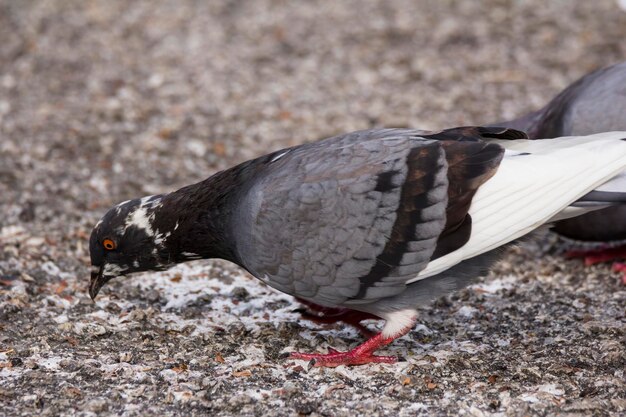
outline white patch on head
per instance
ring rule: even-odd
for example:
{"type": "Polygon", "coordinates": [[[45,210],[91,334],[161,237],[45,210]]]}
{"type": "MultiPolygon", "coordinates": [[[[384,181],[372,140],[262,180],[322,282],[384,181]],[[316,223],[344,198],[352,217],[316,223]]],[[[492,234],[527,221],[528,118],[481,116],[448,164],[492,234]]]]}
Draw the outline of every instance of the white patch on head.
{"type": "Polygon", "coordinates": [[[155,218],[155,209],[159,208],[162,204],[161,202],[162,198],[152,195],[141,198],[139,206],[132,212],[128,215],[123,229],[120,234],[124,233],[126,229],[133,226],[145,232],[150,237],[154,238],[155,244],[158,245],[162,245],[163,241],[170,235],[170,232],[163,234],[158,231],[153,229],[152,224],[155,218]],[[152,212],[148,215],[149,208],[152,212]]]}
{"type": "Polygon", "coordinates": [[[386,320],[386,322],[381,334],[386,338],[393,337],[406,333],[406,329],[414,327],[417,317],[417,311],[413,309],[406,309],[404,310],[400,310],[379,315],[386,320]]]}
{"type": "Polygon", "coordinates": [[[138,268],[139,267],[139,263],[136,259],[134,262],[133,260],[133,266],[134,268],[138,268]]]}
{"type": "Polygon", "coordinates": [[[289,150],[287,150],[273,157],[270,161],[270,162],[274,162],[278,160],[291,151],[289,150]]]}
{"type": "Polygon", "coordinates": [[[155,234],[153,230],[147,213],[147,209],[143,207],[139,207],[134,211],[130,214],[126,220],[125,228],[127,229],[129,227],[134,226],[144,231],[148,236],[153,237],[155,234]]]}
{"type": "Polygon", "coordinates": [[[118,276],[128,269],[128,267],[124,265],[110,264],[105,264],[103,271],[103,275],[106,276],[118,276]]]}

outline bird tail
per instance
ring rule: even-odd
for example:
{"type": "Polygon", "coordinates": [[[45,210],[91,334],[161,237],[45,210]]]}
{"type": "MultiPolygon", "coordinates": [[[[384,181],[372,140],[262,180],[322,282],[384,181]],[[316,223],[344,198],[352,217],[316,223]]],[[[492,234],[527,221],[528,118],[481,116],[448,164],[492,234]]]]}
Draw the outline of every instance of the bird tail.
{"type": "Polygon", "coordinates": [[[472,218],[472,229],[469,241],[461,248],[429,263],[428,267],[419,274],[416,280],[431,276],[462,261],[484,253],[517,239],[544,224],[560,218],[572,217],[600,207],[576,207],[576,204],[613,204],[605,201],[582,202],[578,200],[594,198],[593,192],[623,181],[618,179],[626,169],[626,132],[608,132],[595,135],[538,140],[512,140],[490,139],[505,148],[504,157],[494,176],[480,187],[473,199],[469,212],[472,218]]]}
{"type": "MultiPolygon", "coordinates": [[[[589,212],[620,204],[626,204],[626,169],[580,197],[550,219],[549,222],[556,221],[579,216],[589,212]]],[[[502,141],[499,143],[510,151],[531,150],[528,148],[533,148],[535,152],[544,152],[561,147],[588,147],[590,154],[581,156],[588,158],[597,158],[598,156],[594,150],[600,146],[600,141],[607,140],[610,142],[617,140],[626,141],[626,132],[607,132],[599,134],[577,137],[569,137],[557,138],[554,143],[544,140],[538,141],[530,147],[520,141],[516,143],[502,141]],[[563,140],[563,144],[559,143],[563,140]]],[[[563,175],[568,175],[569,173],[563,171],[563,175]]]]}

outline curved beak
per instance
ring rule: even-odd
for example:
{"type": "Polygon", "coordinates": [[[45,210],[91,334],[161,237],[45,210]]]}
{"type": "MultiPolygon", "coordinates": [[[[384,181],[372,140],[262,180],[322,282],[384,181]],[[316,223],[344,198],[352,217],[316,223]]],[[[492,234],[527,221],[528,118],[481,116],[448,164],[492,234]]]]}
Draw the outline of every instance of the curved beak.
{"type": "Polygon", "coordinates": [[[103,277],[103,265],[99,268],[92,266],[91,278],[89,288],[89,295],[94,302],[99,291],[102,287],[108,280],[103,277]]]}

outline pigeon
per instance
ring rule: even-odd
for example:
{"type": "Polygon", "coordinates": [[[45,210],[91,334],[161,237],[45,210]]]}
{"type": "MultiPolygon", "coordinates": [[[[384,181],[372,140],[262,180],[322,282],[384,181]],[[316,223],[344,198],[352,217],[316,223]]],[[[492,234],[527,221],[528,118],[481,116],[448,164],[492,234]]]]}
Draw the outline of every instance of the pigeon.
{"type": "Polygon", "coordinates": [[[496,127],[461,127],[435,132],[407,129],[379,129],[359,131],[277,151],[217,173],[207,179],[172,192],[125,201],[110,209],[94,227],[89,242],[92,269],[89,293],[94,300],[102,286],[111,279],[136,272],[164,270],[175,264],[198,259],[219,258],[234,262],[267,285],[298,298],[318,312],[334,311],[342,318],[350,314],[353,321],[375,317],[386,321],[382,329],[356,348],[342,352],[330,348],[328,354],[291,352],[290,358],[312,361],[315,366],[359,365],[369,363],[394,363],[398,358],[374,354],[377,350],[409,332],[416,323],[418,306],[463,287],[487,270],[502,252],[501,248],[546,223],[613,204],[626,193],[602,193],[595,190],[610,185],[613,178],[626,169],[626,131],[532,142],[521,130],[496,127]]]}
{"type": "MultiPolygon", "coordinates": [[[[559,94],[540,110],[529,113],[517,119],[494,124],[494,126],[503,126],[526,131],[531,139],[551,138],[574,135],[586,135],[603,132],[626,130],[626,61],[618,64],[591,72],[569,86],[559,94]]],[[[563,236],[577,241],[592,242],[626,241],[626,205],[616,205],[605,209],[591,212],[582,216],[555,223],[552,230],[563,236]]],[[[569,251],[569,257],[584,257],[587,265],[617,259],[626,259],[626,245],[611,244],[599,250],[569,251]]],[[[614,263],[614,270],[624,272],[623,281],[626,285],[626,263],[614,263]]]]}

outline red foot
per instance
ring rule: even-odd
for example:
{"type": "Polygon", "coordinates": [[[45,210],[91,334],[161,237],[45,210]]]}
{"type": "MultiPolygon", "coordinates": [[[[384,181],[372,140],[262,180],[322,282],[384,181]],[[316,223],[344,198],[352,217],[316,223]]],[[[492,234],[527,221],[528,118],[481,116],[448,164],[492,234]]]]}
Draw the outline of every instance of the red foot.
{"type": "Polygon", "coordinates": [[[341,352],[329,347],[329,354],[313,354],[294,352],[290,354],[290,359],[297,359],[313,361],[313,366],[320,367],[334,367],[342,365],[358,365],[370,363],[395,363],[398,359],[394,356],[378,356],[372,354],[379,348],[389,344],[394,340],[409,332],[414,325],[414,319],[412,323],[393,336],[385,337],[380,332],[362,344],[351,350],[346,352],[341,352]]]}
{"type": "MultiPolygon", "coordinates": [[[[571,258],[584,258],[585,266],[590,266],[599,263],[611,261],[618,259],[626,259],[626,245],[612,248],[608,248],[584,251],[569,251],[566,253],[566,257],[571,258]]],[[[613,271],[618,272],[623,272],[622,283],[626,286],[626,264],[619,262],[615,262],[612,267],[613,271]]]]}
{"type": "Polygon", "coordinates": [[[372,314],[349,309],[347,308],[336,308],[320,306],[309,301],[298,298],[296,299],[313,311],[302,310],[297,310],[303,318],[318,324],[332,324],[340,322],[350,325],[356,328],[360,333],[366,337],[373,337],[375,334],[359,322],[369,319],[380,319],[380,318],[372,314]],[[311,311],[317,312],[321,314],[316,314],[311,311]]]}

